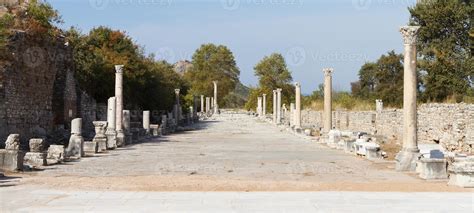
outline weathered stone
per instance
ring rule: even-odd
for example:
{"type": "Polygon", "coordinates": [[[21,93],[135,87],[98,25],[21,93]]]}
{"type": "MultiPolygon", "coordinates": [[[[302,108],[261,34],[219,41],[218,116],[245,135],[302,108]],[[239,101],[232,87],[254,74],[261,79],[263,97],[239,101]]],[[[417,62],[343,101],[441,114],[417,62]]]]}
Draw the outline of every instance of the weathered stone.
{"type": "Polygon", "coordinates": [[[149,135],[150,133],[150,111],[143,111],[143,127],[146,131],[146,134],[149,135]]]}
{"type": "Polygon", "coordinates": [[[123,110],[123,124],[124,140],[125,145],[131,144],[134,143],[133,138],[132,140],[131,127],[131,115],[129,110],[123,110]]]}
{"type": "Polygon", "coordinates": [[[47,159],[47,153],[43,152],[28,152],[25,154],[24,161],[24,165],[28,165],[34,167],[48,166],[47,159]]]}
{"type": "Polygon", "coordinates": [[[218,81],[213,81],[214,89],[213,108],[214,106],[214,114],[218,114],[219,110],[218,103],[217,94],[218,96],[218,81]]]}
{"type": "Polygon", "coordinates": [[[25,152],[24,152],[20,150],[8,150],[0,149],[0,169],[4,171],[8,171],[15,172],[13,171],[23,170],[23,164],[24,160],[25,152]]]}
{"type": "Polygon", "coordinates": [[[474,188],[474,156],[470,156],[468,157],[460,158],[456,158],[455,157],[454,162],[449,168],[449,180],[448,184],[450,185],[454,185],[467,188],[474,188]]]}
{"type": "Polygon", "coordinates": [[[106,132],[107,122],[103,121],[94,121],[93,124],[95,127],[96,134],[93,140],[93,142],[97,143],[98,148],[98,152],[103,152],[107,150],[107,137],[105,133],[106,132]]]}
{"type": "Polygon", "coordinates": [[[58,163],[62,162],[64,160],[65,154],[65,150],[63,145],[50,145],[48,149],[47,155],[47,159],[50,159],[54,161],[52,162],[58,163]]]}
{"type": "Polygon", "coordinates": [[[323,133],[327,134],[332,128],[332,74],[335,70],[331,68],[325,68],[323,70],[325,78],[324,83],[324,114],[323,133]]]}
{"type": "Polygon", "coordinates": [[[117,133],[115,128],[116,124],[115,125],[116,113],[116,101],[115,97],[108,98],[107,124],[108,123],[106,132],[107,140],[107,149],[116,149],[117,147],[116,139],[117,133]]]}
{"type": "Polygon", "coordinates": [[[34,152],[38,153],[40,152],[44,152],[44,148],[45,144],[43,139],[30,139],[29,143],[30,151],[30,152],[34,152]]]}
{"type": "Polygon", "coordinates": [[[116,140],[116,144],[118,147],[122,147],[126,144],[125,140],[125,135],[123,129],[123,69],[124,65],[116,65],[115,67],[116,73],[115,83],[115,87],[116,109],[115,130],[117,133],[116,140]]]}
{"type": "Polygon", "coordinates": [[[19,150],[20,148],[20,135],[18,134],[12,134],[10,135],[9,135],[5,143],[5,149],[8,150],[19,150]]]}
{"type": "Polygon", "coordinates": [[[83,138],[81,134],[82,130],[81,131],[82,123],[82,119],[80,118],[75,118],[71,123],[71,131],[72,135],[71,135],[67,149],[65,151],[65,157],[72,157],[79,158],[83,156],[84,156],[84,152],[83,148],[84,142],[83,138]]]}
{"type": "Polygon", "coordinates": [[[96,153],[98,153],[98,144],[95,142],[90,141],[86,141],[83,146],[83,150],[86,156],[92,156],[96,153]]]}
{"type": "Polygon", "coordinates": [[[423,179],[431,180],[434,179],[447,179],[447,161],[444,159],[426,158],[422,158],[418,161],[417,166],[417,172],[419,173],[419,177],[423,179]]]}
{"type": "Polygon", "coordinates": [[[152,136],[156,137],[161,136],[160,133],[160,126],[158,125],[150,125],[150,129],[152,136]]]}

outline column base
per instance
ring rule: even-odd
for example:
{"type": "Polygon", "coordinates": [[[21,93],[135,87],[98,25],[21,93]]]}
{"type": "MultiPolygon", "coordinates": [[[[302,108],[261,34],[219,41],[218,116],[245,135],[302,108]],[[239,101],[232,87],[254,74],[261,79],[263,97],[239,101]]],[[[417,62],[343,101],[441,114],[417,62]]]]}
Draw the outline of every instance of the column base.
{"type": "Polygon", "coordinates": [[[402,149],[397,155],[395,159],[396,159],[396,171],[416,171],[416,169],[417,161],[420,159],[421,155],[419,151],[419,149],[402,149]]]}
{"type": "Polygon", "coordinates": [[[126,143],[125,135],[123,131],[117,131],[117,135],[116,139],[117,147],[121,147],[125,146],[125,141],[126,143]]]}
{"type": "Polygon", "coordinates": [[[117,148],[117,144],[116,135],[117,137],[116,131],[112,129],[108,129],[106,133],[107,141],[107,149],[112,150],[117,148]]]}

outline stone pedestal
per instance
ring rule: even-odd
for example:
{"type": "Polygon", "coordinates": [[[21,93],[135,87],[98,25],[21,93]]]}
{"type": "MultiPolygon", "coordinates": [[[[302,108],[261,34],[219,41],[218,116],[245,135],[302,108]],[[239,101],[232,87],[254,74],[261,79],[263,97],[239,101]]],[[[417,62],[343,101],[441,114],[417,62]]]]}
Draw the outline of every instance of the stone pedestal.
{"type": "Polygon", "coordinates": [[[115,128],[116,126],[115,120],[116,116],[116,102],[115,97],[112,97],[108,99],[107,121],[107,129],[105,135],[106,133],[107,141],[107,149],[115,149],[117,148],[117,144],[116,139],[117,133],[115,128]]]}
{"type": "Polygon", "coordinates": [[[29,166],[38,168],[39,167],[46,166],[48,165],[47,160],[47,153],[43,152],[27,152],[24,157],[24,165],[29,165],[29,166]]]}
{"type": "Polygon", "coordinates": [[[103,152],[107,150],[107,137],[105,133],[106,133],[107,122],[101,121],[94,121],[93,124],[95,126],[95,130],[96,134],[94,138],[93,137],[93,142],[97,143],[98,148],[98,152],[103,152]]]}
{"type": "Polygon", "coordinates": [[[84,144],[84,150],[85,156],[94,156],[97,152],[98,154],[98,144],[95,142],[89,141],[85,141],[84,144]]]}
{"type": "Polygon", "coordinates": [[[77,118],[72,120],[71,125],[71,135],[68,146],[65,151],[65,154],[67,158],[79,158],[83,157],[85,153],[84,152],[83,148],[84,142],[82,135],[82,120],[81,118],[77,118]]]}
{"type": "Polygon", "coordinates": [[[411,26],[401,27],[400,31],[403,36],[405,46],[404,67],[404,90],[403,113],[403,144],[401,152],[396,157],[397,164],[395,169],[398,171],[416,171],[416,163],[419,159],[420,155],[418,147],[417,138],[417,80],[416,65],[417,61],[416,48],[416,40],[419,27],[411,26]]]}
{"type": "Polygon", "coordinates": [[[419,177],[423,179],[429,180],[438,179],[447,179],[448,175],[447,174],[447,162],[445,159],[427,158],[422,158],[418,161],[416,169],[419,174],[419,177]]]}
{"type": "Polygon", "coordinates": [[[159,125],[150,125],[150,132],[152,136],[156,137],[161,136],[160,133],[159,129],[160,129],[159,125]]]}
{"type": "Polygon", "coordinates": [[[52,164],[61,163],[64,159],[65,154],[65,150],[63,145],[50,145],[48,149],[47,154],[48,164],[52,164]],[[51,162],[51,163],[49,162],[50,160],[51,162]]]}
{"type": "Polygon", "coordinates": [[[0,149],[0,170],[11,172],[14,172],[23,170],[23,165],[25,154],[25,152],[20,150],[12,150],[0,149]]]}
{"type": "Polygon", "coordinates": [[[459,158],[455,158],[453,163],[449,168],[449,180],[448,184],[467,188],[474,188],[474,156],[468,156],[470,157],[459,158]]]}
{"type": "Polygon", "coordinates": [[[324,83],[324,113],[323,119],[324,117],[323,126],[323,133],[327,134],[332,128],[332,73],[335,71],[331,68],[325,68],[323,71],[325,76],[324,83]]]}

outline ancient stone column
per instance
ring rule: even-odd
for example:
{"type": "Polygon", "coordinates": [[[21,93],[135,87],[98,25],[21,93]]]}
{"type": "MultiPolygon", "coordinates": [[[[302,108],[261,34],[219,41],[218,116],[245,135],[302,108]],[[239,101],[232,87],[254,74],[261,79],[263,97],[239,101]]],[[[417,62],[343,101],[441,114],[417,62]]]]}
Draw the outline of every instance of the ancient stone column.
{"type": "Polygon", "coordinates": [[[117,146],[120,147],[125,145],[125,135],[123,129],[123,69],[124,65],[117,65],[115,66],[116,74],[115,88],[116,108],[116,122],[117,142],[117,146]]]}
{"type": "Polygon", "coordinates": [[[209,113],[211,108],[210,107],[210,98],[208,97],[206,97],[206,113],[209,113]]]}
{"type": "Polygon", "coordinates": [[[416,162],[419,158],[420,155],[417,142],[417,75],[416,71],[417,57],[416,43],[419,26],[405,26],[400,29],[404,42],[404,91],[403,118],[404,122],[403,143],[402,149],[396,157],[397,164],[396,166],[396,170],[401,171],[415,171],[416,167],[416,162]]]}
{"type": "Polygon", "coordinates": [[[204,103],[204,95],[201,95],[201,113],[204,113],[205,112],[204,103]]]}
{"type": "Polygon", "coordinates": [[[179,123],[181,115],[180,117],[180,89],[175,89],[176,100],[175,104],[174,113],[174,118],[175,118],[177,123],[179,123]]]}
{"type": "Polygon", "coordinates": [[[211,97],[210,107],[213,111],[214,107],[214,99],[215,98],[211,97]]]}
{"type": "Polygon", "coordinates": [[[263,103],[262,110],[262,116],[265,117],[266,115],[266,94],[262,94],[263,99],[262,102],[263,102],[262,105],[263,103]]]}
{"type": "Polygon", "coordinates": [[[295,125],[294,122],[295,124],[294,120],[295,122],[295,105],[294,103],[290,103],[290,126],[292,129],[295,125]]]}
{"type": "Polygon", "coordinates": [[[280,124],[281,123],[282,113],[282,108],[281,110],[282,102],[282,98],[281,100],[282,96],[282,89],[278,88],[277,91],[277,124],[280,124]]]}
{"type": "Polygon", "coordinates": [[[214,89],[214,98],[213,102],[214,108],[214,113],[217,114],[219,110],[218,107],[218,101],[217,96],[218,92],[217,88],[218,89],[217,87],[218,81],[213,81],[214,89]]]}
{"type": "Polygon", "coordinates": [[[273,123],[275,123],[276,125],[277,121],[277,90],[273,90],[273,123]]]}
{"type": "Polygon", "coordinates": [[[116,101],[115,97],[112,97],[108,99],[108,103],[107,120],[107,128],[106,132],[107,140],[107,149],[113,149],[117,148],[116,140],[117,134],[115,127],[116,129],[116,121],[115,123],[116,115],[116,101]]]}
{"type": "Polygon", "coordinates": [[[123,130],[125,137],[125,141],[124,139],[125,144],[123,145],[132,144],[133,142],[133,140],[131,126],[131,115],[129,110],[124,110],[122,111],[123,117],[123,126],[124,130],[123,130]]]}
{"type": "Polygon", "coordinates": [[[383,110],[383,101],[379,99],[377,99],[376,102],[376,111],[378,112],[382,112],[383,110]]]}
{"type": "Polygon", "coordinates": [[[294,116],[294,125],[295,129],[301,129],[301,84],[297,82],[295,85],[295,92],[296,96],[295,101],[295,107],[294,114],[291,115],[294,116]]]}
{"type": "Polygon", "coordinates": [[[257,100],[257,114],[260,116],[258,117],[262,117],[262,113],[263,109],[262,104],[262,97],[258,97],[257,100]]]}
{"type": "Polygon", "coordinates": [[[323,119],[324,117],[323,128],[323,133],[329,133],[329,132],[332,128],[332,74],[334,70],[331,68],[326,68],[323,70],[325,78],[324,85],[324,113],[323,119]]]}
{"type": "Polygon", "coordinates": [[[83,148],[84,144],[84,140],[82,136],[82,119],[80,118],[76,118],[71,121],[71,135],[68,146],[65,152],[67,157],[73,157],[80,158],[84,156],[85,154],[83,148]]]}
{"type": "Polygon", "coordinates": [[[143,111],[143,127],[145,130],[147,135],[151,134],[150,133],[150,111],[143,111]]]}

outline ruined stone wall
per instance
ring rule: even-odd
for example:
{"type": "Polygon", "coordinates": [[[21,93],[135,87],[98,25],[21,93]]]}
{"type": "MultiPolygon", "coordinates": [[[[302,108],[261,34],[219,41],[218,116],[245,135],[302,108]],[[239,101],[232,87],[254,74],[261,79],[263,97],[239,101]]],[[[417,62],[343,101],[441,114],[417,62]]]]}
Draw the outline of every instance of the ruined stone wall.
{"type": "MultiPolygon", "coordinates": [[[[72,58],[72,50],[66,45],[63,38],[40,38],[28,35],[24,32],[18,30],[9,39],[7,47],[9,58],[0,58],[0,148],[5,141],[8,134],[20,134],[22,144],[26,144],[29,139],[35,137],[47,138],[49,143],[55,143],[56,138],[48,137],[60,130],[69,129],[70,122],[73,118],[80,117],[85,113],[90,116],[85,119],[88,123],[94,115],[89,113],[96,103],[87,97],[82,99],[81,94],[74,78],[74,66],[72,58]],[[83,112],[79,111],[82,105],[86,106],[83,112]]],[[[83,125],[88,129],[88,124],[83,125]]]]}
{"type": "MultiPolygon", "coordinates": [[[[474,145],[474,104],[423,104],[418,109],[418,143],[439,143],[449,151],[454,151],[466,153],[473,152],[472,146],[474,145]]],[[[401,143],[403,135],[403,111],[400,109],[388,109],[380,112],[370,111],[339,111],[333,112],[333,127],[341,130],[358,131],[362,131],[383,136],[388,139],[392,139],[401,143]]],[[[304,110],[302,114],[303,127],[322,127],[322,112],[304,110]]]]}

